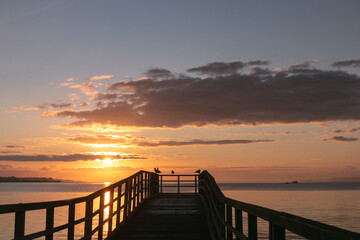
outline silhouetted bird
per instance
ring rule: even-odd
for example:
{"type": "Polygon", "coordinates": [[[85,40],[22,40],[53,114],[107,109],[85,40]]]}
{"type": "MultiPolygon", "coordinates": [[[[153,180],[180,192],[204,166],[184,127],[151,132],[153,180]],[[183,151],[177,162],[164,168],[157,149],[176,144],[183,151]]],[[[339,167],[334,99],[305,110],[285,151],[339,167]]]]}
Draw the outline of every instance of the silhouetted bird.
{"type": "Polygon", "coordinates": [[[158,169],[160,168],[154,168],[155,173],[159,174],[160,173],[162,172],[158,169]]]}
{"type": "Polygon", "coordinates": [[[194,172],[199,174],[200,173],[200,169],[199,168],[197,171],[194,172]]]}
{"type": "Polygon", "coordinates": [[[172,170],[171,173],[174,174],[174,170],[172,170]]]}

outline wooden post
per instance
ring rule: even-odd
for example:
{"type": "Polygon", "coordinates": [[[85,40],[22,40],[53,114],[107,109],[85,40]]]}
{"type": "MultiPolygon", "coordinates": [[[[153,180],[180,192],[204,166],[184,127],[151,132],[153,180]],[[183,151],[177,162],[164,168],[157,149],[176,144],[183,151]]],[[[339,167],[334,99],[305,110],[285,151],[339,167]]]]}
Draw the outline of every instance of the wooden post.
{"type": "Polygon", "coordinates": [[[136,206],[138,206],[140,202],[140,175],[141,174],[137,175],[136,180],[137,178],[137,183],[136,187],[137,186],[136,190],[137,194],[135,195],[137,195],[136,200],[136,206]]]}
{"type": "Polygon", "coordinates": [[[197,194],[197,175],[195,175],[195,194],[197,194]]]}
{"type": "Polygon", "coordinates": [[[144,197],[144,173],[141,173],[140,177],[141,187],[141,203],[143,201],[144,197]]]}
{"type": "Polygon", "coordinates": [[[272,240],[285,240],[285,229],[278,226],[270,222],[269,223],[269,239],[272,240]]]}
{"type": "Polygon", "coordinates": [[[69,223],[67,239],[70,240],[74,240],[74,229],[75,213],[75,203],[71,203],[69,206],[68,211],[68,225],[69,223]]]}
{"type": "Polygon", "coordinates": [[[15,212],[15,224],[14,239],[16,239],[24,237],[25,231],[25,211],[18,211],[20,212],[15,212]]]}
{"type": "Polygon", "coordinates": [[[116,222],[116,227],[118,226],[120,222],[121,206],[121,196],[122,188],[122,184],[118,185],[118,194],[117,207],[116,222]]]}
{"type": "MultiPolygon", "coordinates": [[[[232,226],[232,207],[228,205],[226,207],[226,223],[232,226]]],[[[228,227],[227,229],[227,240],[233,240],[233,236],[232,232],[228,227]]]]}
{"type": "Polygon", "coordinates": [[[131,189],[133,190],[131,190],[132,194],[131,199],[133,200],[131,200],[132,202],[132,207],[131,212],[135,209],[136,203],[136,185],[137,187],[136,181],[136,177],[134,177],[132,182],[133,182],[131,189]]]}
{"type": "MultiPolygon", "coordinates": [[[[242,235],[243,233],[243,226],[242,211],[237,209],[235,209],[235,227],[242,235]]],[[[236,237],[236,240],[240,240],[240,238],[236,237]]]]}
{"type": "Polygon", "coordinates": [[[159,175],[152,173],[150,176],[150,197],[151,197],[159,193],[159,175]]]}
{"type": "Polygon", "coordinates": [[[160,183],[161,189],[160,187],[161,191],[159,192],[163,193],[163,176],[160,176],[160,183]]]}
{"type": "Polygon", "coordinates": [[[113,206],[114,188],[111,188],[109,192],[109,213],[108,220],[109,218],[108,223],[108,236],[112,231],[113,219],[112,215],[113,217],[113,206]]]}
{"type": "Polygon", "coordinates": [[[124,205],[123,218],[126,219],[128,215],[129,198],[129,181],[126,181],[125,186],[124,201],[124,205]]]}
{"type": "Polygon", "coordinates": [[[90,199],[86,201],[86,205],[85,220],[85,225],[84,234],[86,239],[90,239],[91,240],[92,225],[92,221],[93,205],[93,199],[90,199]]]}
{"type": "Polygon", "coordinates": [[[148,196],[148,173],[144,173],[145,177],[144,175],[145,179],[145,200],[148,196]]]}
{"type": "MultiPolygon", "coordinates": [[[[54,208],[52,207],[50,208],[46,208],[46,230],[52,230],[54,226],[54,208]]],[[[53,233],[49,234],[46,234],[46,238],[44,239],[49,240],[53,240],[53,233]]]]}
{"type": "Polygon", "coordinates": [[[180,176],[178,174],[178,194],[180,194],[180,176]]]}
{"type": "Polygon", "coordinates": [[[103,229],[104,213],[104,200],[106,192],[102,192],[104,193],[101,193],[100,198],[99,216],[99,220],[98,225],[99,229],[98,230],[98,240],[102,240],[103,234],[103,229]]]}
{"type": "MultiPolygon", "coordinates": [[[[225,218],[225,204],[219,201],[220,209],[220,215],[221,219],[225,222],[226,221],[225,218]]],[[[224,240],[225,239],[225,235],[226,231],[225,232],[225,227],[221,221],[220,222],[220,230],[221,236],[224,240]]]]}
{"type": "Polygon", "coordinates": [[[257,240],[257,217],[249,213],[248,216],[248,239],[251,240],[257,240]]]}

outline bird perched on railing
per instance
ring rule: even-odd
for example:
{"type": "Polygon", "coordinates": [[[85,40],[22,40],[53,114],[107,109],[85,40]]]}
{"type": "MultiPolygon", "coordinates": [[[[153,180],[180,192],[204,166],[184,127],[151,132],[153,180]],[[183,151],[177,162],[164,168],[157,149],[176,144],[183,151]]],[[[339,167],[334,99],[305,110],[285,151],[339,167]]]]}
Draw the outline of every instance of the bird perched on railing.
{"type": "Polygon", "coordinates": [[[172,170],[171,173],[174,174],[174,170],[172,170]]]}
{"type": "Polygon", "coordinates": [[[200,173],[200,169],[199,168],[197,171],[194,172],[199,174],[200,173]]]}
{"type": "Polygon", "coordinates": [[[158,169],[160,168],[154,168],[154,172],[158,174],[162,172],[158,169]]]}

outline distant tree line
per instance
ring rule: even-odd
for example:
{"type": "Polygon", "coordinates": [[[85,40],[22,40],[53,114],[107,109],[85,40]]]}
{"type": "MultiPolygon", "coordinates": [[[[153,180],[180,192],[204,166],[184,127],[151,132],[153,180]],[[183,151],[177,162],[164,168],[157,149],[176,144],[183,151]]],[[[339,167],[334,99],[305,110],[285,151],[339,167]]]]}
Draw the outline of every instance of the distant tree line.
{"type": "Polygon", "coordinates": [[[0,182],[61,182],[61,180],[59,179],[54,179],[50,177],[17,177],[13,176],[9,177],[3,177],[5,176],[1,177],[0,178],[0,182]]]}

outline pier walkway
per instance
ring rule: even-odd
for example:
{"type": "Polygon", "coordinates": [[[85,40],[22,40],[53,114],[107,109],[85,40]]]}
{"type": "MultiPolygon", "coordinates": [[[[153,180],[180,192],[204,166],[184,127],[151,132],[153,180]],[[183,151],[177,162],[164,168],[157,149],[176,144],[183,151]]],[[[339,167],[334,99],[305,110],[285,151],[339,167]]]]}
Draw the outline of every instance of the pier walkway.
{"type": "Polygon", "coordinates": [[[262,240],[265,237],[270,240],[301,239],[326,240],[360,240],[360,234],[301,217],[238,201],[225,197],[212,176],[206,170],[197,175],[160,175],[140,170],[138,173],[104,188],[87,196],[74,199],[46,202],[0,205],[0,214],[7,214],[9,221],[14,221],[14,240],[22,240],[41,239],[50,240],[65,239],[72,240],[76,239],[85,240],[91,239],[106,240],[153,240],[157,239],[180,240],[204,239],[215,240],[258,240],[260,231],[262,240]],[[26,232],[26,222],[31,222],[35,219],[26,219],[26,213],[35,210],[44,210],[45,225],[43,230],[30,234],[26,232]],[[58,207],[67,210],[67,223],[55,226],[55,211],[58,207]],[[263,221],[267,222],[267,227],[264,234],[263,221]],[[61,238],[57,233],[62,233],[61,238]],[[80,212],[84,215],[80,218],[80,212]],[[259,219],[262,223],[258,224],[259,219]]]}
{"type": "Polygon", "coordinates": [[[119,229],[118,233],[114,235],[111,239],[132,240],[138,240],[142,239],[147,240],[167,240],[171,239],[176,240],[182,240],[186,239],[191,240],[206,240],[210,239],[209,230],[206,219],[205,210],[202,205],[201,200],[199,197],[193,194],[163,194],[144,203],[144,204],[124,226],[119,229]]]}

